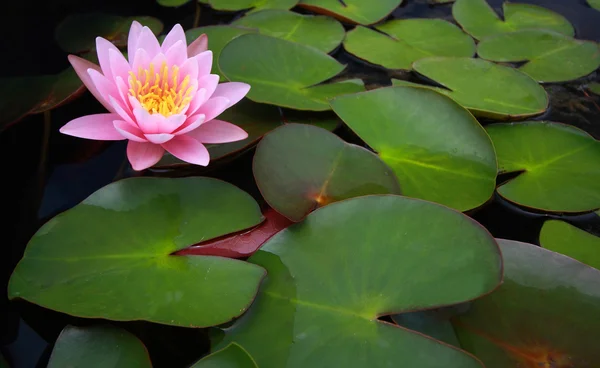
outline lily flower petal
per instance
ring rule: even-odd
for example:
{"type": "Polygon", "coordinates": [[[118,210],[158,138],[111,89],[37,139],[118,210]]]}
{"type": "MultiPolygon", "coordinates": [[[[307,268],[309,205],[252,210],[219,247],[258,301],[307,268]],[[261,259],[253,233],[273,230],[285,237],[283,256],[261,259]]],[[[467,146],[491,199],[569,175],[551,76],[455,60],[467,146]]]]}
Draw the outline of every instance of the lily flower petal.
{"type": "Polygon", "coordinates": [[[175,136],[172,134],[160,133],[162,134],[145,134],[145,136],[148,140],[150,142],[156,144],[162,144],[167,142],[172,139],[175,136]]]}
{"type": "Polygon", "coordinates": [[[129,62],[132,67],[134,64],[134,59],[136,55],[136,50],[138,50],[137,43],[143,27],[139,22],[133,21],[129,31],[128,40],[127,47],[128,45],[128,52],[129,62]]]}
{"type": "MultiPolygon", "coordinates": [[[[168,50],[180,40],[183,45],[187,45],[185,33],[183,29],[180,24],[176,24],[167,35],[163,41],[161,48],[163,53],[167,53],[167,49],[168,50]]],[[[187,47],[185,53],[185,58],[188,59],[187,47]]]]}
{"type": "Polygon", "coordinates": [[[205,115],[201,114],[197,115],[195,115],[188,118],[186,122],[178,129],[172,134],[174,134],[178,135],[185,134],[194,130],[199,127],[199,126],[205,122],[205,115]]]}
{"type": "Polygon", "coordinates": [[[246,96],[250,89],[250,85],[245,83],[237,82],[231,82],[227,83],[223,83],[218,85],[211,97],[224,97],[229,100],[229,104],[226,108],[233,106],[246,96]]]}
{"type": "Polygon", "coordinates": [[[105,108],[111,112],[114,112],[114,110],[108,101],[104,100],[101,94],[96,87],[92,79],[88,73],[89,68],[98,72],[102,72],[99,66],[88,61],[84,59],[74,55],[69,55],[68,58],[76,73],[86,87],[90,92],[105,108]]]}
{"type": "Polygon", "coordinates": [[[143,143],[130,140],[127,147],[127,156],[134,170],[141,171],[156,164],[161,158],[164,153],[162,146],[150,143],[143,143]]]}
{"type": "Polygon", "coordinates": [[[155,57],[161,50],[159,43],[156,37],[153,33],[148,27],[144,26],[141,31],[136,47],[139,49],[144,49],[148,54],[151,59],[155,57]]]}
{"type": "Polygon", "coordinates": [[[59,131],[64,134],[86,139],[101,140],[123,140],[126,138],[118,132],[114,127],[113,122],[121,119],[117,114],[109,113],[111,114],[98,114],[85,116],[72,120],[62,127],[59,131]]]}
{"type": "Polygon", "coordinates": [[[229,104],[229,100],[224,97],[215,97],[210,99],[200,107],[197,111],[197,113],[206,115],[205,121],[210,121],[218,116],[227,108],[229,104]]]}
{"type": "Polygon", "coordinates": [[[146,142],[148,141],[144,136],[142,132],[136,127],[125,121],[121,120],[115,120],[113,123],[115,128],[121,135],[127,139],[138,142],[146,142]]]}
{"type": "Polygon", "coordinates": [[[202,34],[188,46],[188,57],[192,58],[193,57],[203,52],[208,50],[208,38],[206,34],[202,34]]]}
{"type": "Polygon", "coordinates": [[[210,74],[211,68],[212,70],[213,55],[212,51],[208,50],[201,53],[195,56],[196,59],[198,63],[198,75],[201,77],[210,74]]]}
{"type": "Polygon", "coordinates": [[[161,145],[162,147],[176,157],[182,160],[196,165],[207,166],[210,160],[210,156],[208,151],[204,145],[198,141],[185,135],[180,135],[161,145]]]}
{"type": "Polygon", "coordinates": [[[212,144],[216,144],[233,142],[245,139],[248,137],[248,133],[241,128],[228,122],[214,119],[201,125],[196,129],[187,134],[188,136],[193,138],[202,143],[212,144]]]}

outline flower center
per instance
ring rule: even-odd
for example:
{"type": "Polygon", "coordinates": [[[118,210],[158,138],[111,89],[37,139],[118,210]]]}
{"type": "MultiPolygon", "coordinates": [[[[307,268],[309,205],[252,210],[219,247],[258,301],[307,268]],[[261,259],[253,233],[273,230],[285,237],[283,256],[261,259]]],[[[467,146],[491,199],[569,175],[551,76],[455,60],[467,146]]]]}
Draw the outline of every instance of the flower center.
{"type": "Polygon", "coordinates": [[[179,67],[175,65],[169,68],[166,63],[163,63],[160,70],[156,70],[152,62],[148,69],[139,68],[136,76],[131,70],[129,73],[129,93],[141,103],[142,107],[152,114],[158,113],[168,117],[169,116],[180,113],[190,102],[193,88],[190,84],[190,79],[188,75],[180,81],[179,78],[179,67]]]}

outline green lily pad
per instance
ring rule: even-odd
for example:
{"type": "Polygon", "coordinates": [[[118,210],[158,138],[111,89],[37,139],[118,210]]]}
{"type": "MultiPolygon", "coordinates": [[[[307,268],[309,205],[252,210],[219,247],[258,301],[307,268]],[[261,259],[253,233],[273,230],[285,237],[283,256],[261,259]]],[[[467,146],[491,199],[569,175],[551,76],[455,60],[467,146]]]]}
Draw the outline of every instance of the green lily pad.
{"type": "Polygon", "coordinates": [[[593,83],[588,84],[587,88],[593,93],[599,95],[600,95],[600,83],[595,82],[591,82],[593,83]]]}
{"type": "Polygon", "coordinates": [[[554,212],[578,212],[594,210],[600,207],[600,143],[585,132],[574,127],[554,122],[532,121],[528,122],[490,125],[486,128],[496,148],[500,172],[521,172],[517,177],[498,187],[498,193],[508,200],[527,207],[554,212]]]}
{"type": "Polygon", "coordinates": [[[368,2],[363,0],[301,0],[299,6],[314,12],[331,16],[350,23],[368,25],[376,23],[386,17],[398,7],[402,2],[402,0],[381,0],[368,2]]]}
{"type": "Polygon", "coordinates": [[[273,37],[257,34],[247,34],[236,38],[224,48],[219,59],[219,65],[222,72],[229,80],[245,82],[253,86],[246,97],[256,102],[265,103],[301,110],[324,111],[330,109],[328,100],[339,95],[364,91],[364,85],[360,79],[348,80],[326,84],[318,84],[335,76],[344,70],[344,66],[330,56],[311,47],[273,37]],[[254,55],[250,59],[247,55],[254,55]]]}
{"type": "MultiPolygon", "coordinates": [[[[265,134],[285,124],[277,107],[271,105],[259,104],[246,99],[228,109],[219,116],[219,119],[233,123],[243,129],[248,133],[248,137],[243,140],[230,143],[206,145],[212,161],[220,160],[232,157],[254,147],[265,134]]],[[[288,117],[289,122],[295,122],[317,126],[332,131],[337,127],[339,121],[335,116],[331,117],[327,116],[308,116],[308,112],[289,116],[288,117]]],[[[163,157],[153,168],[163,168],[177,166],[189,166],[189,163],[182,161],[167,153],[163,157]]]]}
{"type": "Polygon", "coordinates": [[[185,32],[187,42],[189,44],[203,34],[206,34],[208,38],[208,48],[213,52],[213,64],[211,73],[220,75],[220,81],[226,81],[226,79],[221,72],[218,65],[218,61],[222,50],[229,42],[238,37],[245,34],[255,32],[254,30],[240,27],[221,25],[223,26],[209,26],[194,28],[185,32]]]}
{"type": "Polygon", "coordinates": [[[600,0],[587,0],[588,5],[589,5],[593,8],[597,10],[600,10],[600,0]]]}
{"type": "MultiPolygon", "coordinates": [[[[472,112],[475,116],[499,119],[505,119],[538,115],[544,112],[548,106],[548,96],[544,88],[526,74],[512,68],[499,65],[485,60],[468,58],[454,58],[437,57],[418,60],[413,65],[413,69],[428,78],[440,84],[445,88],[429,87],[436,91],[447,95],[472,112]]],[[[393,85],[416,85],[409,82],[393,80],[393,85]]]]}
{"type": "Polygon", "coordinates": [[[453,24],[440,19],[407,19],[403,20],[394,20],[375,27],[384,34],[365,27],[358,26],[348,33],[344,42],[344,48],[352,54],[371,63],[391,69],[411,69],[413,62],[422,58],[434,56],[441,56],[472,57],[475,52],[475,45],[473,39],[453,24]]]}
{"type": "Polygon", "coordinates": [[[55,75],[30,76],[26,77],[15,77],[3,78],[0,82],[0,131],[28,115],[39,113],[53,109],[65,103],[83,93],[86,90],[81,81],[73,69],[70,67],[64,71],[55,75]]]}
{"type": "Polygon", "coordinates": [[[9,283],[9,297],[24,299],[47,308],[81,317],[121,320],[143,320],[179,326],[209,326],[224,323],[244,312],[253,299],[264,273],[260,267],[239,261],[220,257],[186,256],[172,256],[171,254],[196,243],[255,226],[263,220],[259,207],[248,194],[227,183],[212,179],[191,177],[182,179],[150,178],[137,178],[118,181],[99,190],[75,207],[57,216],[43,226],[32,238],[9,283]]]}
{"type": "Polygon", "coordinates": [[[48,368],[62,368],[66,367],[75,368],[131,367],[133,368],[152,367],[148,352],[143,344],[137,337],[123,329],[107,325],[103,325],[87,327],[77,327],[69,325],[65,327],[58,338],[53,350],[48,364],[48,368]]]}
{"type": "Polygon", "coordinates": [[[348,198],[371,194],[400,194],[400,187],[391,169],[373,153],[359,146],[347,143],[332,133],[314,126],[298,124],[288,124],[266,135],[257,147],[253,163],[253,172],[259,189],[269,205],[292,221],[299,221],[318,207],[348,198]]]}
{"type": "Polygon", "coordinates": [[[578,367],[600,367],[600,351],[596,348],[600,337],[600,272],[568,257],[549,251],[534,245],[499,239],[504,261],[504,282],[496,291],[473,302],[468,313],[459,316],[453,321],[461,346],[481,359],[487,368],[528,367],[555,367],[559,368],[578,367]]]}
{"type": "Polygon", "coordinates": [[[337,115],[373,149],[378,152],[380,157],[393,169],[399,180],[404,195],[436,202],[463,211],[477,207],[487,201],[494,192],[497,169],[496,159],[492,143],[484,130],[469,112],[449,98],[438,93],[424,88],[406,87],[386,87],[363,93],[339,97],[332,102],[332,106],[337,115]]]}
{"type": "Polygon", "coordinates": [[[323,16],[304,15],[289,11],[283,10],[265,10],[258,12],[249,14],[233,22],[232,25],[236,25],[248,28],[257,29],[259,33],[266,35],[283,39],[314,47],[319,50],[326,53],[333,51],[342,41],[345,35],[345,31],[343,27],[339,22],[332,18],[323,16]]]}
{"type": "Polygon", "coordinates": [[[296,5],[299,0],[207,0],[208,4],[214,9],[228,11],[234,11],[250,9],[253,11],[264,9],[281,9],[285,10],[290,9],[296,5]]]}
{"type": "Polygon", "coordinates": [[[178,7],[185,4],[189,2],[191,0],[157,0],[157,3],[160,5],[168,7],[178,7]]]}
{"type": "Polygon", "coordinates": [[[71,53],[78,53],[86,51],[95,50],[96,45],[95,43],[96,37],[102,37],[112,42],[118,47],[122,47],[127,45],[127,39],[131,24],[135,20],[148,27],[156,34],[162,32],[163,26],[162,22],[156,18],[148,16],[140,16],[126,17],[110,14],[92,13],[68,15],[58,26],[55,31],[55,38],[59,46],[65,51],[71,53]]]}
{"type": "Polygon", "coordinates": [[[518,69],[526,73],[536,80],[542,82],[563,82],[579,78],[590,74],[600,66],[600,49],[595,42],[577,40],[552,31],[538,30],[524,30],[483,39],[478,45],[477,52],[481,58],[499,62],[527,62],[518,69]]]}
{"type": "Polygon", "coordinates": [[[258,368],[256,363],[244,348],[235,343],[231,343],[226,347],[207,356],[194,364],[191,368],[258,368]]]}
{"type": "Polygon", "coordinates": [[[437,311],[428,311],[412,312],[394,315],[392,317],[393,321],[405,328],[422,333],[433,338],[453,346],[460,347],[458,340],[454,331],[453,327],[448,318],[436,310],[437,311]]]}
{"type": "Polygon", "coordinates": [[[545,222],[541,229],[540,238],[540,242],[543,248],[566,255],[595,268],[600,270],[600,238],[589,233],[565,222],[556,220],[550,220],[545,222]]]}
{"type": "Polygon", "coordinates": [[[503,18],[500,18],[485,0],[458,0],[453,4],[452,13],[455,19],[464,30],[475,38],[478,39],[504,33],[508,33],[528,29],[545,29],[561,33],[568,36],[574,36],[574,29],[567,19],[561,15],[550,10],[536,5],[505,2],[503,5],[503,18]]]}
{"type": "Polygon", "coordinates": [[[391,366],[428,368],[433,367],[483,368],[477,360],[448,345],[380,320],[378,316],[464,302],[492,291],[501,280],[501,258],[496,243],[485,229],[463,214],[433,203],[395,195],[378,195],[354,198],[329,205],[309,214],[303,222],[291,226],[271,238],[249,261],[267,268],[268,275],[255,302],[247,313],[228,328],[217,348],[233,341],[245,347],[261,368],[346,367],[350,368],[391,366]],[[437,231],[430,231],[433,222],[437,231]]]}

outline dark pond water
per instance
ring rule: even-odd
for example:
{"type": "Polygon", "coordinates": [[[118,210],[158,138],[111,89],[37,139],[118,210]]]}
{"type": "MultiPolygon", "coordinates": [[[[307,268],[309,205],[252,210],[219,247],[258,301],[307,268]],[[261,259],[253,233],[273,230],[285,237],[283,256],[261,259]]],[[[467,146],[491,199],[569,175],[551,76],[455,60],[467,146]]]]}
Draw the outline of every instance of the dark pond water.
{"type": "MultiPolygon", "coordinates": [[[[8,278],[22,254],[27,241],[44,221],[79,202],[96,190],[116,179],[132,175],[125,161],[125,144],[121,142],[107,144],[83,140],[60,135],[57,129],[72,118],[102,110],[101,106],[88,94],[75,102],[52,111],[49,129],[45,132],[43,115],[31,116],[0,134],[0,151],[3,158],[2,200],[3,208],[1,263],[2,290],[6,290],[8,278]]],[[[57,73],[68,66],[66,57],[53,40],[54,27],[68,14],[96,11],[125,15],[152,15],[162,20],[168,30],[174,23],[181,23],[186,29],[191,27],[194,15],[194,3],[175,9],[160,7],[152,0],[84,2],[76,0],[58,0],[35,3],[21,1],[5,4],[2,39],[1,77],[57,73]]],[[[10,361],[12,367],[45,367],[53,342],[62,328],[68,323],[81,325],[98,322],[78,319],[22,302],[9,303],[3,291],[0,300],[0,336],[3,355],[10,361]]],[[[169,327],[137,322],[120,324],[141,337],[151,352],[155,366],[175,367],[189,364],[208,350],[208,331],[169,327]]],[[[585,79],[565,85],[546,85],[551,98],[551,110],[538,119],[554,120],[574,125],[600,139],[600,98],[586,93],[582,85],[599,77],[594,74],[585,79]]],[[[487,227],[494,236],[538,244],[538,236],[542,223],[550,216],[522,210],[495,196],[488,204],[469,214],[487,227]]],[[[589,8],[583,0],[520,0],[524,2],[545,6],[566,16],[576,28],[577,38],[600,41],[600,13],[589,8]]],[[[221,178],[242,188],[261,200],[252,179],[251,164],[253,152],[249,151],[231,163],[200,171],[196,174],[221,178]]],[[[451,19],[450,5],[429,6],[424,0],[407,0],[391,15],[396,18],[433,17],[451,19]]],[[[361,63],[340,49],[334,55],[341,61],[350,65],[346,73],[363,77],[368,84],[389,84],[389,72],[361,63]]],[[[600,235],[600,219],[595,213],[560,217],[585,230],[600,235]]],[[[203,7],[199,25],[226,23],[240,14],[218,13],[203,7]]],[[[337,133],[349,141],[361,143],[349,130],[342,128],[337,133]]],[[[496,9],[500,9],[503,0],[488,0],[496,9]]]]}

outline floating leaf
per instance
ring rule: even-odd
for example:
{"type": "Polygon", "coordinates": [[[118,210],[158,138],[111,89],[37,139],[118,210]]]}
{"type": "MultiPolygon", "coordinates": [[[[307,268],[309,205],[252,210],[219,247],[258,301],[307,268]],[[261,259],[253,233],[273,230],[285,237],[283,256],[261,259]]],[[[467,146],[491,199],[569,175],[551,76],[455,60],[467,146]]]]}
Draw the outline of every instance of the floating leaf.
{"type": "Polygon", "coordinates": [[[501,280],[501,258],[494,240],[485,229],[463,214],[433,203],[395,195],[378,195],[354,198],[329,205],[309,214],[303,222],[293,225],[271,238],[249,261],[267,268],[268,276],[250,310],[229,329],[217,348],[233,341],[245,347],[261,368],[402,366],[423,368],[438,367],[482,367],[478,361],[456,349],[424,336],[379,320],[378,316],[463,302],[491,292],[501,280]],[[435,231],[431,231],[431,224],[435,224],[435,231]]]}
{"type": "Polygon", "coordinates": [[[59,46],[65,51],[71,53],[78,53],[86,51],[95,50],[96,45],[95,43],[96,37],[102,37],[110,41],[119,47],[126,46],[128,34],[131,24],[134,20],[139,22],[143,25],[149,27],[155,34],[159,34],[163,30],[163,25],[161,21],[153,17],[145,16],[124,17],[110,14],[94,13],[88,13],[86,14],[76,14],[68,15],[58,26],[55,31],[55,38],[59,46]]]}
{"type": "MultiPolygon", "coordinates": [[[[469,110],[476,116],[500,119],[531,116],[541,114],[548,108],[548,97],[543,87],[526,74],[512,68],[499,65],[481,59],[436,57],[419,60],[412,65],[414,70],[440,84],[446,88],[431,88],[450,97],[469,110]]],[[[416,85],[408,82],[393,80],[393,85],[416,85]]]]}
{"type": "Polygon", "coordinates": [[[359,146],[347,143],[335,135],[323,129],[309,125],[295,124],[288,124],[266,135],[258,146],[254,157],[253,171],[258,187],[268,204],[280,213],[293,221],[299,221],[318,207],[348,198],[371,194],[400,194],[400,188],[392,170],[374,154],[359,146]]]}
{"type": "Polygon", "coordinates": [[[234,342],[224,348],[211,354],[194,364],[191,368],[258,368],[256,363],[244,348],[234,342]]]}
{"type": "Polygon", "coordinates": [[[289,11],[283,10],[265,10],[258,12],[249,14],[233,22],[232,24],[244,27],[255,29],[262,34],[287,40],[314,47],[323,52],[327,53],[333,51],[343,40],[345,35],[345,31],[342,25],[333,18],[322,16],[304,15],[289,11]]]}
{"type": "Polygon", "coordinates": [[[3,78],[0,83],[0,131],[28,115],[39,113],[53,109],[61,105],[74,98],[85,91],[84,85],[71,67],[56,75],[29,76],[27,77],[15,77],[3,78]]]}
{"type": "Polygon", "coordinates": [[[208,4],[213,8],[217,10],[234,11],[249,9],[253,11],[264,9],[281,9],[285,10],[290,9],[296,5],[299,0],[208,0],[208,4]]]}
{"type": "Polygon", "coordinates": [[[600,95],[600,83],[595,82],[593,82],[589,84],[588,85],[587,87],[592,93],[600,95]]]}
{"type": "Polygon", "coordinates": [[[330,109],[328,100],[339,95],[363,91],[364,87],[361,80],[347,80],[334,83],[324,84],[320,83],[337,75],[343,70],[344,66],[328,55],[314,48],[276,38],[258,34],[246,34],[231,41],[223,50],[219,59],[219,65],[222,72],[229,80],[249,83],[252,87],[247,97],[255,102],[266,103],[301,110],[323,111],[330,109]],[[247,57],[253,55],[252,59],[247,57]]]}
{"type": "Polygon", "coordinates": [[[432,311],[428,310],[426,311],[412,312],[394,315],[392,317],[393,321],[405,328],[422,333],[426,335],[454,346],[460,347],[459,343],[449,318],[445,316],[436,310],[432,311]]]}
{"type": "Polygon", "coordinates": [[[80,317],[101,318],[116,320],[143,320],[181,326],[210,326],[226,322],[242,313],[252,301],[264,272],[260,267],[227,258],[194,256],[174,256],[170,254],[196,243],[257,225],[262,219],[258,206],[248,194],[227,183],[207,178],[168,179],[162,178],[134,178],[116,182],[101,189],[72,209],[57,216],[43,226],[32,238],[9,283],[9,298],[22,298],[45,307],[80,317]]]}
{"type": "Polygon", "coordinates": [[[519,69],[538,81],[543,82],[561,82],[576,79],[589,74],[600,66],[600,50],[595,42],[577,40],[552,31],[538,30],[524,30],[483,39],[478,45],[477,54],[484,59],[500,62],[527,62],[519,69]]]}
{"type": "Polygon", "coordinates": [[[579,212],[593,210],[600,207],[600,143],[585,132],[574,127],[552,122],[529,121],[529,122],[490,125],[487,128],[496,149],[500,172],[520,172],[517,177],[498,187],[498,193],[508,200],[527,207],[548,211],[565,212],[579,212]]]}
{"type": "Polygon", "coordinates": [[[175,255],[212,255],[231,258],[243,258],[248,257],[258,250],[267,240],[280,231],[292,224],[291,221],[274,210],[270,208],[263,213],[265,220],[257,227],[234,234],[232,234],[178,251],[175,255]]]}
{"type": "Polygon", "coordinates": [[[587,0],[587,3],[593,8],[597,10],[600,10],[600,0],[587,0]]]}
{"type": "Polygon", "coordinates": [[[81,368],[130,367],[134,368],[152,367],[148,352],[142,342],[134,335],[122,329],[108,325],[103,325],[87,327],[77,327],[68,325],[62,331],[54,347],[47,368],[81,368]]]}
{"type": "Polygon", "coordinates": [[[455,19],[464,30],[475,38],[480,39],[494,35],[504,33],[509,33],[526,29],[545,29],[561,33],[570,36],[574,36],[574,29],[567,19],[561,15],[545,8],[529,4],[524,4],[505,2],[503,4],[503,19],[499,17],[493,9],[487,4],[486,0],[458,0],[453,4],[452,13],[455,19]]]}
{"type": "Polygon", "coordinates": [[[160,5],[168,7],[178,7],[185,4],[189,2],[191,0],[157,0],[157,3],[160,5]]]}
{"type": "Polygon", "coordinates": [[[200,27],[191,29],[185,32],[187,43],[189,44],[203,34],[206,34],[208,38],[208,48],[213,52],[213,63],[211,73],[220,75],[220,81],[226,81],[226,79],[220,71],[218,64],[218,61],[222,50],[229,42],[241,35],[254,32],[253,30],[240,27],[228,26],[207,26],[205,27],[200,27]]]}
{"type": "Polygon", "coordinates": [[[550,220],[545,222],[541,229],[540,238],[540,242],[543,248],[566,255],[595,268],[600,270],[600,238],[565,222],[556,220],[550,220]]]}
{"type": "MultiPolygon", "coordinates": [[[[248,137],[244,140],[223,144],[206,145],[208,149],[212,161],[223,159],[243,152],[255,146],[258,142],[265,134],[282,125],[285,124],[278,108],[272,105],[260,104],[244,99],[239,103],[228,109],[219,116],[219,119],[233,123],[243,129],[248,133],[248,137]]],[[[308,113],[303,113],[299,116],[289,116],[289,122],[296,122],[315,125],[331,131],[335,129],[339,122],[336,117],[320,116],[307,116],[308,113]]],[[[163,168],[181,165],[189,166],[190,164],[182,161],[167,153],[154,168],[163,168]]]]}
{"type": "Polygon", "coordinates": [[[402,3],[402,0],[381,0],[368,2],[363,0],[302,0],[299,5],[311,11],[331,16],[350,23],[367,25],[375,23],[386,17],[402,3]]]}
{"type": "Polygon", "coordinates": [[[485,131],[470,113],[449,98],[428,89],[411,87],[390,87],[357,94],[339,97],[332,102],[333,109],[351,129],[359,135],[366,143],[377,151],[379,155],[394,171],[399,180],[404,195],[434,201],[462,211],[474,208],[486,202],[494,192],[497,165],[493,146],[485,131]]]}
{"type": "Polygon", "coordinates": [[[600,339],[600,272],[568,257],[549,251],[534,245],[505,240],[499,240],[504,262],[504,281],[498,290],[473,302],[468,313],[457,317],[454,324],[461,346],[481,359],[487,368],[528,367],[554,367],[558,368],[579,367],[600,367],[600,352],[597,348],[597,343],[600,339]]]}
{"type": "Polygon", "coordinates": [[[344,42],[344,47],[347,51],[364,60],[391,69],[411,69],[413,61],[432,56],[457,56],[472,57],[475,52],[475,45],[473,39],[453,24],[440,19],[407,19],[403,20],[394,20],[375,27],[384,34],[367,28],[359,26],[348,33],[344,42]]]}

